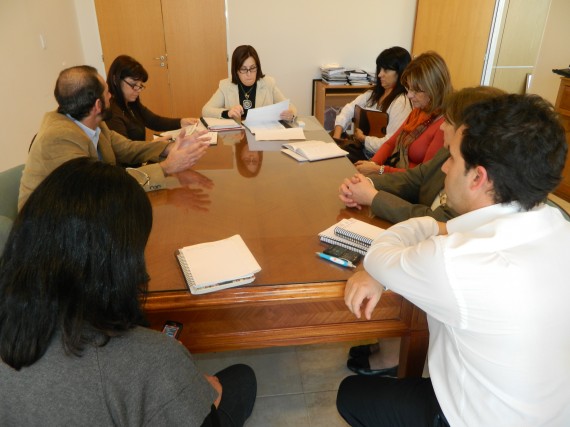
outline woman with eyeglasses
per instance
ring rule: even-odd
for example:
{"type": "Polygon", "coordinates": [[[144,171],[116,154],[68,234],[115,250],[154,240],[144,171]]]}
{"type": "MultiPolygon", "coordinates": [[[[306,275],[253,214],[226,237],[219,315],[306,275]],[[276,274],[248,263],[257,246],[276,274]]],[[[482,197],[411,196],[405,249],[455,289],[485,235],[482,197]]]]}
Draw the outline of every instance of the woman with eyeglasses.
{"type": "Polygon", "coordinates": [[[431,159],[443,145],[443,132],[439,129],[444,119],[442,113],[443,101],[452,91],[450,74],[447,66],[443,58],[435,52],[430,51],[422,54],[411,61],[401,75],[401,82],[407,90],[407,96],[412,105],[412,111],[399,129],[383,144],[369,161],[360,160],[354,163],[360,173],[367,174],[381,174],[402,171],[414,167],[431,159]]]}
{"type": "MultiPolygon", "coordinates": [[[[251,45],[241,45],[236,48],[232,54],[231,73],[231,78],[221,80],[218,89],[202,109],[202,116],[207,117],[240,119],[246,116],[248,109],[270,105],[283,101],[287,99],[277,87],[273,78],[263,74],[258,54],[251,45]]],[[[290,102],[289,109],[282,112],[280,116],[282,120],[292,121],[296,114],[296,109],[290,102]]]]}
{"type": "Polygon", "coordinates": [[[107,77],[108,88],[112,96],[110,103],[111,116],[105,120],[108,127],[112,130],[132,140],[141,141],[146,140],[146,128],[159,132],[174,130],[196,123],[199,119],[193,118],[168,118],[157,115],[144,106],[140,100],[140,94],[145,88],[144,82],[148,81],[148,73],[142,65],[132,57],[125,55],[120,55],[114,60],[109,69],[107,77]]]}

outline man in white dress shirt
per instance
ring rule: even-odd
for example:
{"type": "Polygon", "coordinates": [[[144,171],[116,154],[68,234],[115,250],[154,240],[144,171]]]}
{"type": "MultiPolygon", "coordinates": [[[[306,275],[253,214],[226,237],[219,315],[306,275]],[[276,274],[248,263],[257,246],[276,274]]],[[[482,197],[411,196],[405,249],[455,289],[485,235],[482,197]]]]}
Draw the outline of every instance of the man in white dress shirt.
{"type": "Polygon", "coordinates": [[[537,96],[507,95],[470,106],[465,114],[463,123],[450,145],[450,157],[443,166],[447,204],[461,215],[444,224],[430,217],[415,218],[393,226],[375,241],[364,260],[365,270],[350,277],[345,290],[345,303],[356,316],[369,318],[385,287],[400,294],[427,313],[430,335],[428,358],[431,378],[410,378],[402,379],[356,376],[345,378],[338,389],[337,408],[347,422],[354,426],[557,426],[570,425],[570,287],[567,279],[570,226],[558,210],[544,204],[546,197],[559,184],[567,152],[565,134],[552,107],[537,96]]]}

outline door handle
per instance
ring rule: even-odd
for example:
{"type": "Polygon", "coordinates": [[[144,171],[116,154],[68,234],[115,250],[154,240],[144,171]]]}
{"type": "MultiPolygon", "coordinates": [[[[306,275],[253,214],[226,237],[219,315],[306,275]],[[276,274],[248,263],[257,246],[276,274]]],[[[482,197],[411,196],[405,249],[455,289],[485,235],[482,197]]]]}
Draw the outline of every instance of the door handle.
{"type": "Polygon", "coordinates": [[[160,61],[160,67],[165,67],[166,65],[165,61],[166,59],[166,55],[162,55],[153,59],[158,60],[160,61]]]}

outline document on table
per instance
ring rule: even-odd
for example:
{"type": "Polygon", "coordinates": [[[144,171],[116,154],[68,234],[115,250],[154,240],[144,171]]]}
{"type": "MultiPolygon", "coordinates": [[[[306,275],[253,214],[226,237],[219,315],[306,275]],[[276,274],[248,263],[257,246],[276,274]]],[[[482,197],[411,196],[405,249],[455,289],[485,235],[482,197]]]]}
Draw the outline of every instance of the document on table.
{"type": "Polygon", "coordinates": [[[250,109],[247,113],[247,118],[242,124],[246,126],[251,133],[255,135],[256,140],[278,140],[305,139],[304,133],[302,128],[287,128],[279,122],[281,113],[289,108],[289,99],[279,103],[257,108],[250,109]]]}

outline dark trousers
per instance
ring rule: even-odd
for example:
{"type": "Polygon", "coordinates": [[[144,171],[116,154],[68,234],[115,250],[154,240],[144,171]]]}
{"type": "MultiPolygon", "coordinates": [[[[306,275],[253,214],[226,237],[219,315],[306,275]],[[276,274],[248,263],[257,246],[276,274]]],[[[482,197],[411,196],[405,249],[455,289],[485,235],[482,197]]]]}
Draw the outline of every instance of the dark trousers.
{"type": "Polygon", "coordinates": [[[448,426],[435,395],[430,378],[407,378],[401,379],[371,376],[349,376],[342,381],[338,391],[337,400],[337,408],[342,417],[353,427],[363,427],[367,426],[382,427],[390,427],[399,426],[412,427],[416,426],[443,427],[448,426]]]}
{"type": "Polygon", "coordinates": [[[248,417],[251,415],[256,398],[257,390],[257,384],[254,371],[248,366],[243,364],[237,364],[228,367],[215,374],[222,386],[222,399],[217,409],[213,404],[210,413],[203,422],[202,427],[239,427],[243,426],[248,417]]]}

